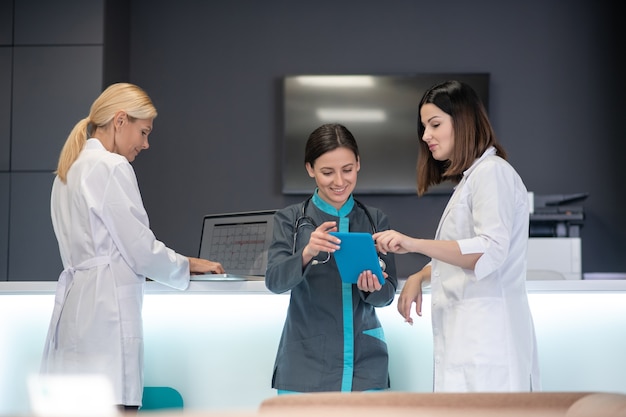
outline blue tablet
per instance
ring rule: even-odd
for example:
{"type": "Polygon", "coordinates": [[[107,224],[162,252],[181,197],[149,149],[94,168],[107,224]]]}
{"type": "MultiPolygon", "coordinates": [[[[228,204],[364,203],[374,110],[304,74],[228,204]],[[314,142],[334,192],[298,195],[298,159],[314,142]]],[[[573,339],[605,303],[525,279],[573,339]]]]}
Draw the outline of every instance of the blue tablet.
{"type": "Polygon", "coordinates": [[[356,283],[360,274],[364,271],[369,270],[377,277],[382,286],[385,280],[380,264],[378,255],[375,248],[374,241],[370,233],[350,232],[331,232],[331,234],[337,237],[341,240],[340,249],[333,253],[342,281],[346,283],[356,283]]]}

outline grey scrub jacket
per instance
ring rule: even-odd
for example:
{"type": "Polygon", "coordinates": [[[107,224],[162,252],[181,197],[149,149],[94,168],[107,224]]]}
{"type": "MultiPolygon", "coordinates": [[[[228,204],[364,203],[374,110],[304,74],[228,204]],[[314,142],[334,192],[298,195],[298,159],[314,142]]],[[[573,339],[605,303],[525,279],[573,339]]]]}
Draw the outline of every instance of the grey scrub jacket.
{"type": "MultiPolygon", "coordinates": [[[[397,286],[396,268],[393,255],[380,255],[386,265],[387,279],[381,290],[370,293],[360,291],[355,284],[346,284],[342,282],[333,256],[327,263],[302,265],[302,251],[316,225],[309,225],[299,228],[294,252],[294,234],[296,220],[302,215],[303,203],[298,203],[278,211],[275,216],[273,239],[268,255],[268,266],[265,280],[267,288],[274,293],[290,292],[290,301],[276,358],[271,386],[275,389],[300,392],[341,391],[360,391],[386,389],[390,386],[388,370],[388,352],[382,327],[374,308],[387,306],[393,302],[397,286]]],[[[372,232],[372,226],[363,207],[356,203],[348,214],[349,232],[372,232]]],[[[323,211],[314,203],[315,198],[307,203],[306,213],[318,226],[326,221],[339,221],[338,217],[323,211]]],[[[377,232],[389,229],[388,218],[381,210],[368,208],[377,232]]],[[[325,253],[320,253],[315,259],[322,261],[327,258],[325,253]]]]}

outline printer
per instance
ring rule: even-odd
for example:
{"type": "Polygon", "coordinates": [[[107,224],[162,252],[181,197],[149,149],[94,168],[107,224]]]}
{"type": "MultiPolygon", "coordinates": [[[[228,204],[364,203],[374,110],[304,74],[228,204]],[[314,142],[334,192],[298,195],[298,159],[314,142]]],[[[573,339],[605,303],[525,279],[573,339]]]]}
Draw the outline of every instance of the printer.
{"type": "Polygon", "coordinates": [[[588,197],[588,193],[577,193],[573,194],[562,194],[534,195],[534,206],[530,216],[529,237],[580,237],[580,230],[584,222],[584,213],[582,205],[576,205],[588,197]]]}
{"type": "Polygon", "coordinates": [[[530,214],[528,257],[528,272],[527,279],[532,280],[559,279],[582,279],[582,266],[581,239],[580,232],[584,222],[584,211],[581,203],[588,197],[587,193],[570,194],[533,195],[533,210],[530,214]]]}

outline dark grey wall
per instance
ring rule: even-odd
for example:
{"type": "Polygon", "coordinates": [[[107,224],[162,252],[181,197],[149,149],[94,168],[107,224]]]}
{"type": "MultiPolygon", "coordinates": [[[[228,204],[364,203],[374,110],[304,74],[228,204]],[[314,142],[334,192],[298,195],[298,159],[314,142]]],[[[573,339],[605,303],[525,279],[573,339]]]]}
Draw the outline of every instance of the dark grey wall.
{"type": "MultiPolygon", "coordinates": [[[[446,0],[433,2],[411,0],[386,2],[371,0],[297,2],[273,0],[261,1],[180,1],[172,3],[133,0],[131,15],[131,79],[149,91],[159,110],[150,147],[135,163],[144,200],[157,236],[181,252],[192,254],[197,252],[202,214],[282,207],[303,197],[280,194],[281,144],[281,77],[286,74],[323,73],[489,72],[491,76],[490,112],[496,131],[529,190],[539,194],[587,192],[591,195],[584,204],[587,218],[583,230],[583,271],[626,271],[624,205],[623,142],[618,124],[618,82],[617,54],[624,47],[617,42],[617,28],[609,2],[544,0],[520,2],[446,0]]],[[[395,228],[420,237],[432,237],[447,196],[366,195],[360,199],[387,212],[395,228]]],[[[400,275],[406,275],[425,261],[421,256],[400,256],[400,275]]],[[[374,161],[362,161],[365,170],[374,161]]]]}
{"type": "MultiPolygon", "coordinates": [[[[304,197],[281,195],[281,77],[287,74],[458,72],[489,72],[491,76],[490,114],[497,132],[529,189],[538,194],[588,192],[583,240],[583,271],[588,272],[626,272],[626,227],[622,159],[625,150],[618,123],[624,111],[621,57],[623,32],[609,0],[530,0],[523,2],[444,0],[437,2],[398,0],[238,1],[229,0],[160,2],[135,0],[105,0],[49,2],[45,0],[0,0],[0,280],[56,280],[61,266],[49,216],[49,192],[58,154],[69,130],[86,112],[104,82],[132,81],[148,90],[159,110],[149,151],[143,152],[134,164],[153,229],[159,238],[179,252],[192,255],[198,251],[202,215],[209,213],[278,208],[304,197]]],[[[386,211],[395,228],[417,236],[432,237],[448,196],[366,195],[359,199],[386,211]]],[[[426,261],[419,255],[399,256],[400,276],[407,275],[426,261]]],[[[363,160],[362,169],[374,162],[363,160]]]]}
{"type": "Polygon", "coordinates": [[[61,269],[61,262],[50,219],[49,197],[59,152],[73,124],[88,114],[90,104],[101,90],[103,78],[103,11],[104,0],[49,2],[45,0],[0,0],[0,115],[0,280],[56,280],[61,269]]]}

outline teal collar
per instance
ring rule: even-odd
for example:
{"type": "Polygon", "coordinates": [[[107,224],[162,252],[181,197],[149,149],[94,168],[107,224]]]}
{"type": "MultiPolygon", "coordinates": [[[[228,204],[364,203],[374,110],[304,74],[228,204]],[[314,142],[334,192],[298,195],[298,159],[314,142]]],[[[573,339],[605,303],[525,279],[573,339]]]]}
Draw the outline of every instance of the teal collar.
{"type": "Polygon", "coordinates": [[[347,216],[352,210],[354,206],[354,200],[351,194],[348,199],[340,209],[338,210],[330,204],[323,200],[318,194],[318,189],[316,189],[312,197],[313,204],[321,210],[326,213],[335,216],[339,217],[339,221],[338,230],[347,232],[349,229],[349,221],[347,216]]]}
{"type": "Polygon", "coordinates": [[[318,194],[318,189],[316,189],[312,197],[313,204],[324,212],[331,215],[339,217],[346,217],[352,210],[354,206],[354,200],[352,194],[348,199],[344,205],[338,210],[330,204],[322,199],[318,194]]]}

